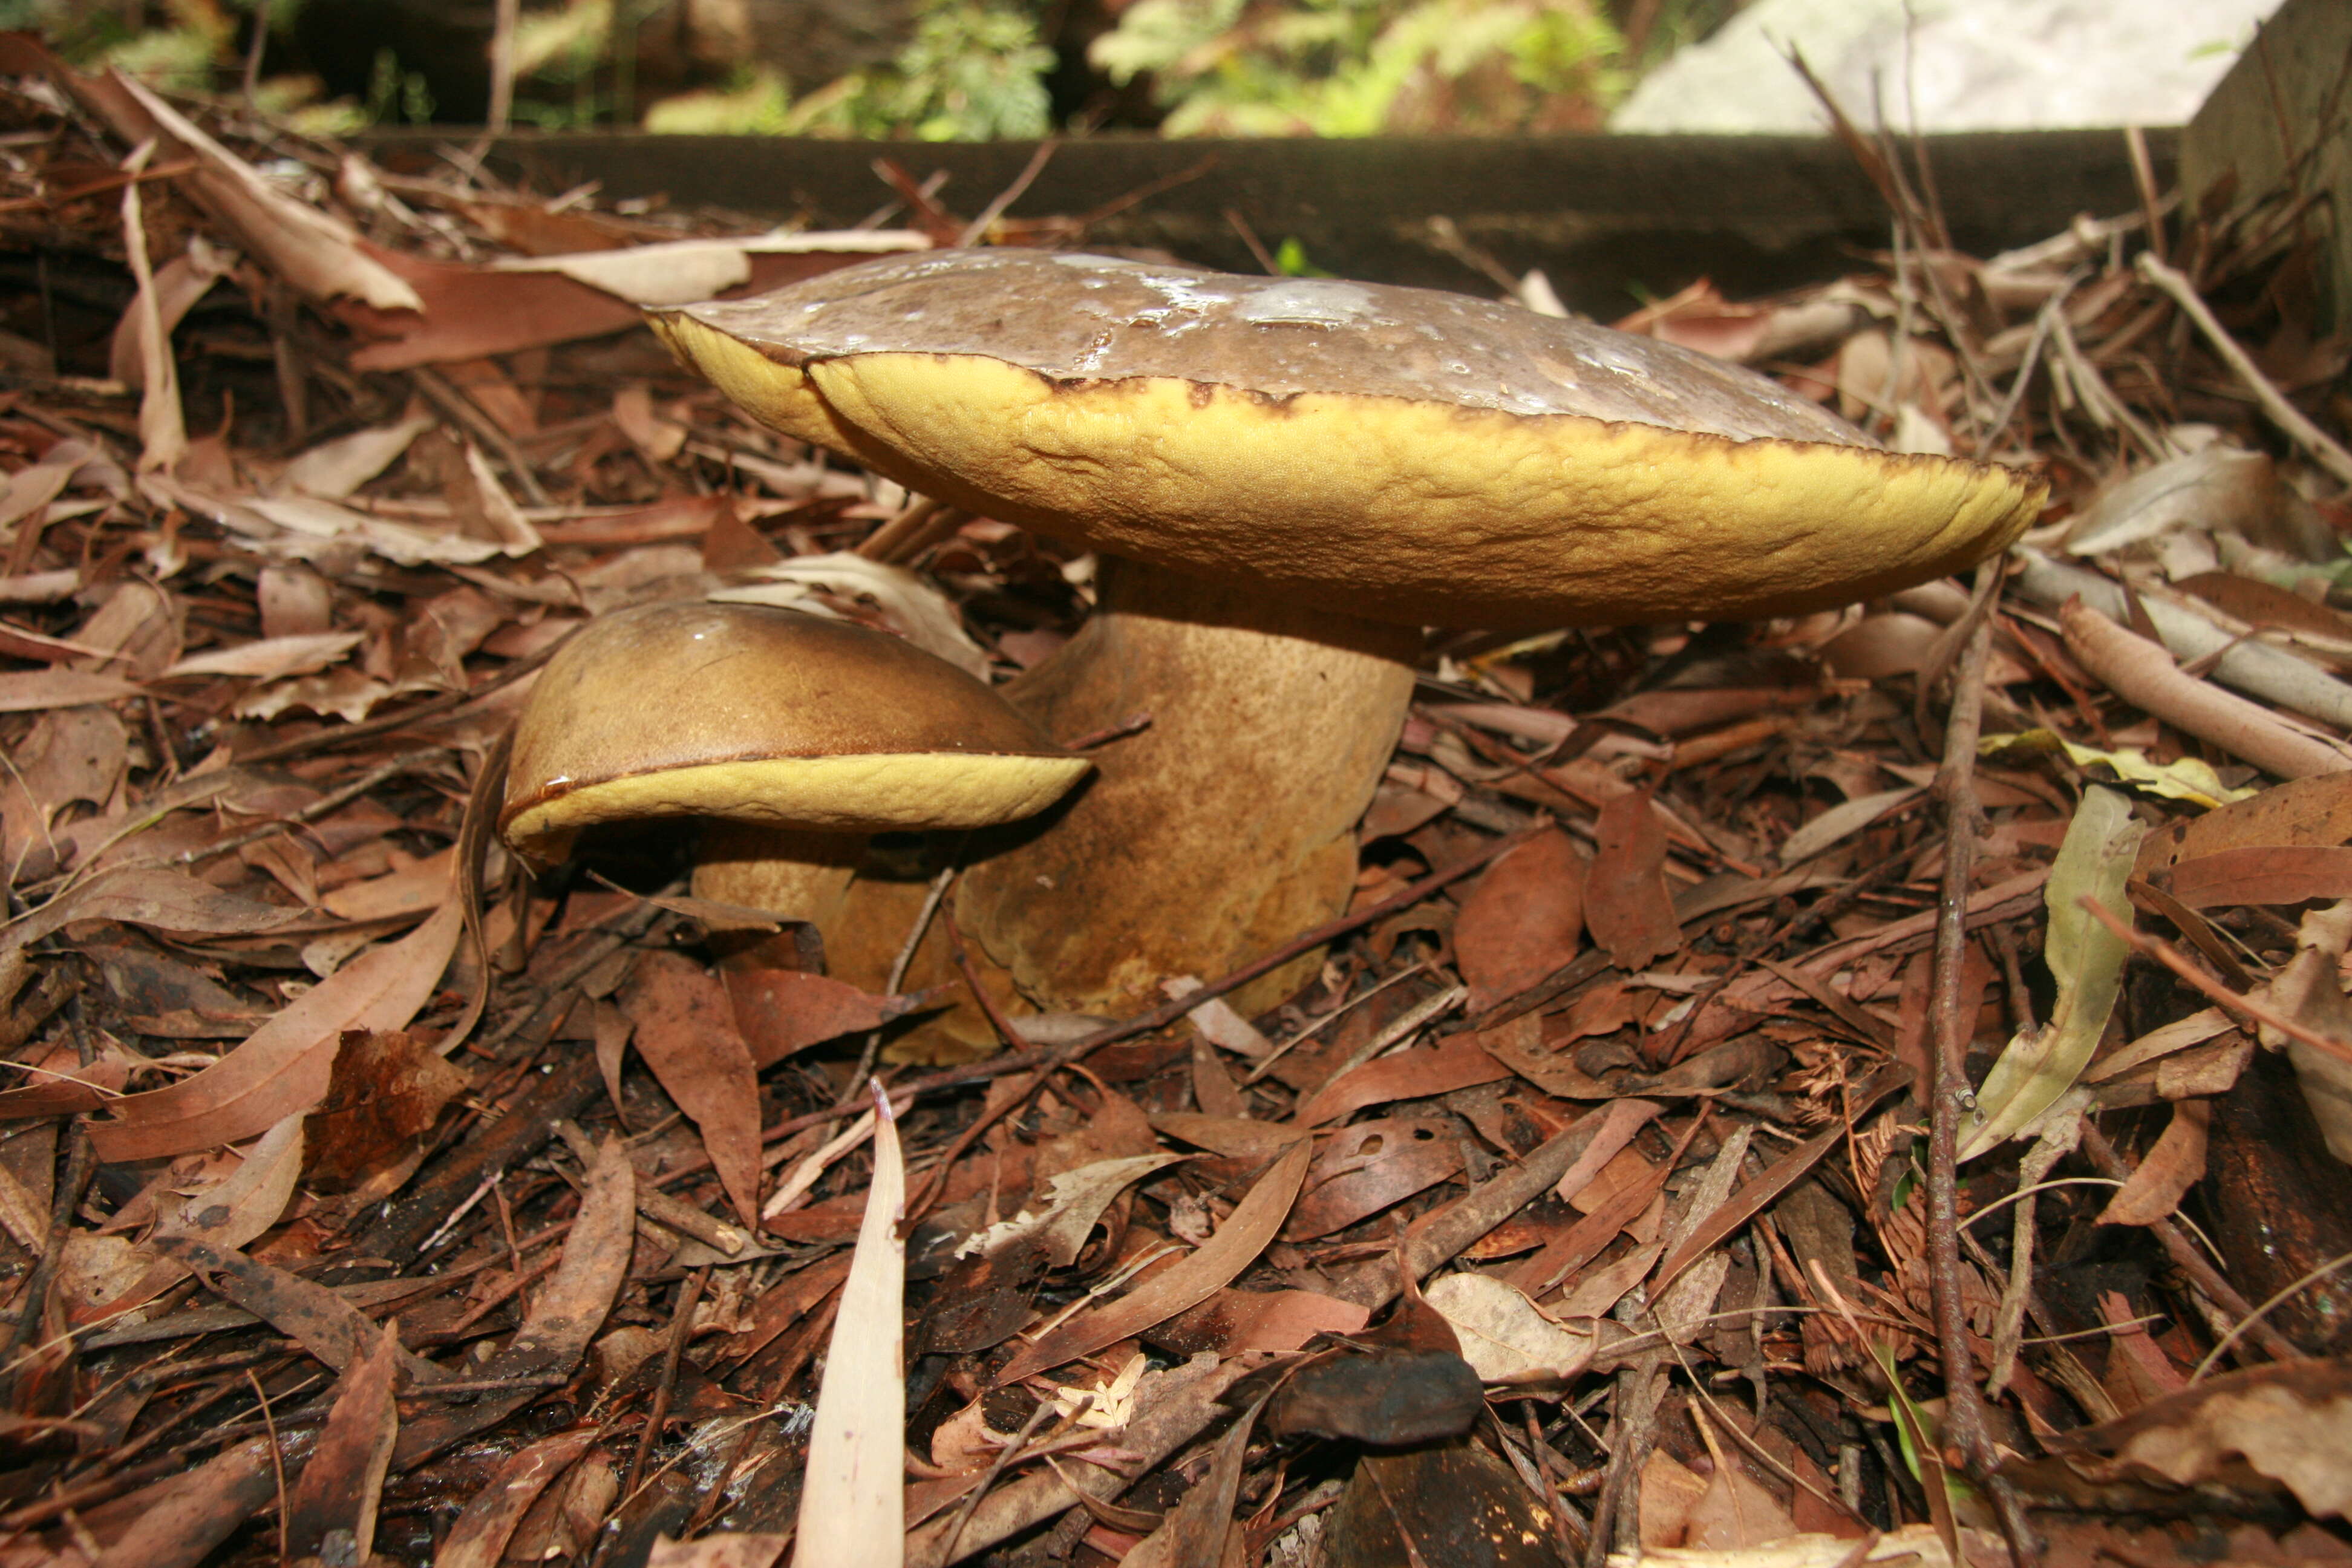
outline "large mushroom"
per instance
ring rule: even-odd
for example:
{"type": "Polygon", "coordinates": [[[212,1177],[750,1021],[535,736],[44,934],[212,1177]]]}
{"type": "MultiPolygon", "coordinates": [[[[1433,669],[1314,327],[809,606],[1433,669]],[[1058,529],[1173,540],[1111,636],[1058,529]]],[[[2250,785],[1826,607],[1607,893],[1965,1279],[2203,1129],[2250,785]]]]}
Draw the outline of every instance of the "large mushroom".
{"type": "Polygon", "coordinates": [[[1423,626],[1516,628],[1768,616],[1842,605],[1965,568],[2014,539],[2037,510],[2038,485],[1989,464],[1885,452],[1857,430],[1759,375],[1659,342],[1447,293],[1329,280],[1241,277],[1089,255],[1003,249],[923,253],[855,266],[757,298],[656,311],[653,323],[677,353],[751,412],[785,433],[845,451],[915,490],[1104,552],[1097,613],[1068,646],[1007,691],[1053,732],[1079,733],[1147,708],[1153,728],[1106,752],[1091,785],[962,878],[959,921],[1042,1006],[1114,1011],[1133,1006],[1167,975],[1220,973],[1343,908],[1355,868],[1349,828],[1370,799],[1405,712],[1423,626]]]}
{"type": "Polygon", "coordinates": [[[1090,764],[1063,751],[991,689],[952,665],[886,633],[795,611],[751,605],[680,601],[638,605],[595,619],[548,661],[517,724],[499,829],[526,861],[541,868],[564,858],[581,829],[602,823],[673,816],[709,818],[693,878],[695,895],[824,927],[833,920],[871,834],[891,830],[970,828],[1003,824],[1036,812],[1071,788],[1090,764]]]}

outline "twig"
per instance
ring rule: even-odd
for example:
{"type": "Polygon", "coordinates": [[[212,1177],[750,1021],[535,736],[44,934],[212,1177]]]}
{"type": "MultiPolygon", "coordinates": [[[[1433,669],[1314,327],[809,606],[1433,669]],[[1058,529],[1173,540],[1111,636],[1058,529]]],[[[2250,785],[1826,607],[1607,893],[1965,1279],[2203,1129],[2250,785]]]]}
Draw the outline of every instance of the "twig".
{"type": "Polygon", "coordinates": [[[2078,598],[2067,601],[2059,613],[2068,651],[2111,691],[2135,706],[2274,775],[2290,779],[2352,770],[2352,756],[2336,747],[2292,729],[2260,705],[2224,691],[2178,668],[2163,645],[2136,635],[2078,598]]]}
{"type": "Polygon", "coordinates": [[[2231,1347],[2239,1337],[2250,1333],[2259,1334],[2270,1311],[2308,1286],[2352,1262],[2352,1253],[2346,1253],[2315,1267],[2273,1293],[2221,1337],[2214,1346],[2192,1371],[2188,1381],[2192,1384],[2200,1380],[2219,1358],[2231,1347]]]}
{"type": "Polygon", "coordinates": [[[2352,485],[2352,452],[2326,434],[2297,408],[2263,374],[2210,311],[2187,276],[2145,251],[2136,259],[2137,271],[2179,303],[2228,368],[2245,384],[2270,419],[2340,481],[2352,485]]]}
{"type": "MultiPolygon", "coordinates": [[[[2238,1320],[2238,1326],[2275,1361],[2306,1360],[2305,1353],[2256,1314],[2252,1304],[2228,1282],[2169,1218],[2159,1218],[2148,1227],[2168,1257],[2196,1289],[2222,1311],[2238,1320]]],[[[2136,1171],[2129,1160],[2116,1150],[2087,1116],[2080,1121],[2081,1146],[2095,1166],[2110,1177],[2127,1182],[2136,1171]]]]}
{"type": "MultiPolygon", "coordinates": [[[[1974,1023],[1964,1003],[1965,920],[1980,816],[1972,776],[1981,723],[1984,681],[1991,647],[1990,617],[1983,617],[1970,635],[1957,670],[1937,789],[1946,815],[1945,868],[1938,907],[1929,1017],[1934,1048],[1934,1100],[1930,1111],[1926,1238],[1935,1315],[1948,1401],[1946,1428],[1972,1477],[1988,1490],[2013,1560],[2020,1567],[2040,1562],[2037,1544],[2014,1487],[1997,1473],[1998,1457],[1974,1366],[1960,1276],[1957,1162],[1961,1124],[1975,1104],[1964,1065],[1974,1023]]],[[[1978,597],[1988,601],[1998,593],[2001,566],[1996,562],[1979,569],[1978,597]]]]}
{"type": "Polygon", "coordinates": [[[686,1343],[691,1333],[693,1312],[709,1275],[709,1266],[695,1269],[683,1284],[673,1314],[672,1331],[665,1353],[658,1384],[620,1495],[625,1498],[634,1495],[667,1417],[686,1343]]]}
{"type": "Polygon", "coordinates": [[[2233,993],[2197,969],[2169,942],[2140,934],[2086,894],[2078,902],[2118,937],[2144,956],[2155,960],[2224,1010],[2263,1027],[2270,1028],[2348,1064],[2352,1064],[2352,1044],[2331,1037],[2245,995],[2233,993]]]}

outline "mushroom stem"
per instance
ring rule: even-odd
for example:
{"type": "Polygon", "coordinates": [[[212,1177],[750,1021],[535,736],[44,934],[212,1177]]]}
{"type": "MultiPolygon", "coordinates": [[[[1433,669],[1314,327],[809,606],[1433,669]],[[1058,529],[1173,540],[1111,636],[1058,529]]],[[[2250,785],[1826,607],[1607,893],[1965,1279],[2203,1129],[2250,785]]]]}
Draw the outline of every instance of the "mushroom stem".
{"type": "MultiPolygon", "coordinates": [[[[851,880],[869,840],[866,834],[796,828],[721,818],[709,823],[703,830],[691,882],[696,898],[759,910],[829,931],[837,923],[851,880]]],[[[790,932],[733,932],[714,934],[711,945],[729,967],[797,968],[798,949],[790,932]]]]}
{"type": "MultiPolygon", "coordinates": [[[[1118,1014],[1159,999],[1157,983],[1174,974],[1219,974],[1341,911],[1355,884],[1354,829],[1385,768],[1409,705],[1420,632],[1106,557],[1097,610],[1070,643],[1004,691],[1049,734],[1099,731],[1140,710],[1151,713],[1151,726],[1094,754],[1098,773],[1056,809],[994,839],[1011,846],[992,853],[979,842],[957,893],[956,918],[1026,994],[1046,1009],[1118,1014]]],[[[1250,987],[1238,1004],[1246,1009],[1288,994],[1316,961],[1311,955],[1250,987]]]]}

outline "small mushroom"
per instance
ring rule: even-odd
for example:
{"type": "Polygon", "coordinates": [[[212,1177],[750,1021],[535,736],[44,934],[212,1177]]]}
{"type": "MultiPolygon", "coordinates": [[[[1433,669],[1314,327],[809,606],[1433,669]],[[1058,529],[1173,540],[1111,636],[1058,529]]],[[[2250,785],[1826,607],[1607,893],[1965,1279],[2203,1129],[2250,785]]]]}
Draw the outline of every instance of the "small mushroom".
{"type": "Polygon", "coordinates": [[[547,663],[517,724],[499,830],[526,861],[541,868],[563,858],[579,831],[594,824],[677,816],[714,818],[702,841],[692,884],[696,896],[823,925],[833,916],[871,834],[887,830],[984,827],[1036,813],[1076,784],[1090,763],[1058,748],[986,685],[935,657],[883,632],[773,606],[689,601],[643,605],[595,619],[547,663]]]}
{"type": "Polygon", "coordinates": [[[921,253],[855,266],[754,299],[655,311],[654,325],[681,357],[764,422],[841,451],[923,493],[1106,552],[1097,613],[1069,646],[1007,689],[1010,699],[1057,732],[1089,731],[1146,708],[1153,728],[1104,753],[1099,779],[1046,826],[966,871],[957,915],[1027,995],[1047,1007],[1113,1012],[1137,1005],[1166,975],[1221,973],[1338,911],[1353,886],[1352,826],[1370,799],[1405,713],[1423,626],[1516,628],[1773,616],[1838,605],[1962,569],[2015,539],[2039,509],[2035,482],[1990,464],[1884,452],[1852,426],[1761,377],[1666,343],[1453,294],[1325,279],[1248,278],[1087,255],[999,249],[921,253]]]}

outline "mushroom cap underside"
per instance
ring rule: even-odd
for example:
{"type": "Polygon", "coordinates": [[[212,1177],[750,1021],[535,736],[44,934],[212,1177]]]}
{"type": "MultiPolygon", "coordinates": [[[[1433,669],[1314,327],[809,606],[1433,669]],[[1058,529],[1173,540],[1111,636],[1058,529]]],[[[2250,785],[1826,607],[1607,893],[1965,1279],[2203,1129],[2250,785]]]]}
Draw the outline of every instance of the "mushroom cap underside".
{"type": "MultiPolygon", "coordinates": [[[[1964,569],[2015,540],[2039,511],[2039,482],[1992,465],[1882,451],[1858,437],[1696,432],[1618,415],[1517,411],[1379,392],[1259,390],[1168,374],[1067,379],[994,354],[875,348],[793,363],[704,321],[699,309],[656,319],[682,357],[756,416],[799,437],[841,448],[915,489],[1050,535],[1192,574],[1308,595],[1322,606],[1397,622],[1510,627],[1770,616],[1832,607],[1964,569]]],[[[1806,404],[1801,413],[1830,427],[1838,423],[1806,404]]]]}
{"type": "Polygon", "coordinates": [[[509,843],[532,853],[560,852],[561,841],[588,825],[633,818],[698,815],[834,831],[974,827],[1019,819],[1052,803],[1089,768],[1087,760],[1063,752],[981,681],[898,638],[875,630],[775,607],[690,601],[636,606],[593,621],[550,660],[517,727],[499,829],[509,843]]]}

